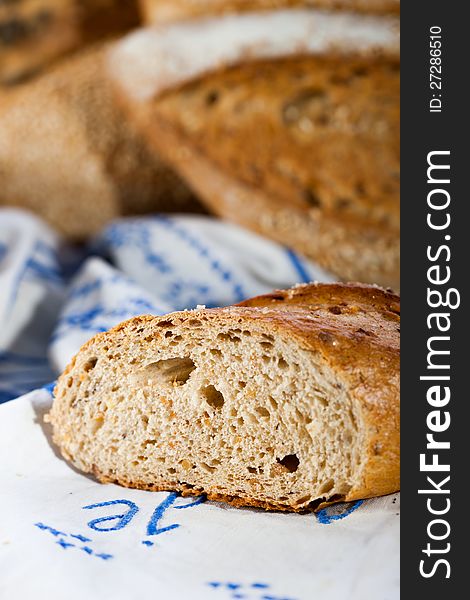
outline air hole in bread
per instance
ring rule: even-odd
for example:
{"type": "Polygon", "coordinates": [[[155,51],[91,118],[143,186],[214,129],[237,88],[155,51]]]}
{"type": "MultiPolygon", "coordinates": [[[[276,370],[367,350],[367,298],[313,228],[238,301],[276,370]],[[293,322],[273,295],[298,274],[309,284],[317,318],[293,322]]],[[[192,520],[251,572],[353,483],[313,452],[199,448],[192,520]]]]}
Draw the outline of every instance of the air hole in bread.
{"type": "Polygon", "coordinates": [[[329,479],[320,487],[319,492],[319,493],[324,494],[328,493],[330,491],[334,488],[335,483],[333,479],[329,479]]]}
{"type": "Polygon", "coordinates": [[[281,357],[280,359],[279,357],[278,364],[279,368],[284,370],[288,368],[288,364],[286,360],[285,359],[281,357]]]}
{"type": "Polygon", "coordinates": [[[215,356],[220,357],[222,356],[222,352],[220,350],[216,349],[211,349],[210,351],[211,355],[215,356]]]}
{"type": "Polygon", "coordinates": [[[99,360],[95,357],[91,357],[84,363],[83,368],[84,372],[88,372],[92,370],[96,365],[98,361],[99,360]]]}
{"type": "Polygon", "coordinates": [[[260,346],[264,348],[269,350],[269,349],[273,348],[273,346],[272,342],[264,341],[262,342],[260,342],[260,346]]]}
{"type": "Polygon", "coordinates": [[[195,363],[188,357],[183,358],[174,358],[157,361],[149,364],[145,368],[145,374],[151,379],[158,379],[173,384],[185,384],[196,367],[195,363]]]}
{"type": "Polygon", "coordinates": [[[200,320],[196,319],[192,319],[188,321],[188,324],[193,327],[200,327],[202,326],[202,322],[200,320]]]}
{"type": "Polygon", "coordinates": [[[268,396],[268,400],[270,404],[274,411],[276,411],[278,408],[278,403],[272,396],[268,396]]]}
{"type": "Polygon", "coordinates": [[[165,327],[169,327],[173,325],[172,321],[168,320],[162,320],[164,321],[159,321],[157,324],[157,326],[162,328],[165,327]]]}
{"type": "Polygon", "coordinates": [[[153,445],[157,445],[158,443],[156,439],[147,439],[143,441],[143,446],[153,445]]]}
{"type": "Polygon", "coordinates": [[[225,341],[240,342],[241,338],[233,334],[235,333],[231,331],[227,333],[219,333],[216,338],[222,341],[225,341]]]}
{"type": "Polygon", "coordinates": [[[309,496],[306,496],[296,499],[296,503],[297,505],[304,504],[308,503],[311,499],[311,497],[309,496]]]}
{"type": "Polygon", "coordinates": [[[214,467],[212,467],[206,463],[203,462],[199,464],[204,470],[210,473],[214,472],[217,469],[214,467]]]}
{"type": "Polygon", "coordinates": [[[218,409],[222,408],[224,404],[224,398],[221,392],[214,387],[212,384],[202,389],[202,393],[207,403],[212,407],[218,409]]]}
{"type": "Polygon", "coordinates": [[[260,406],[255,409],[259,416],[267,418],[271,417],[269,411],[265,408],[260,406]]]}
{"type": "Polygon", "coordinates": [[[95,416],[92,422],[92,433],[95,433],[103,426],[104,422],[104,417],[102,414],[95,416]]]}
{"type": "Polygon", "coordinates": [[[255,425],[258,423],[258,419],[252,414],[248,412],[246,414],[247,423],[248,422],[255,425]]]}
{"type": "Polygon", "coordinates": [[[340,307],[338,306],[332,306],[327,310],[333,314],[338,315],[342,314],[342,311],[340,307]]]}
{"type": "Polygon", "coordinates": [[[291,473],[295,472],[298,468],[300,462],[296,454],[292,454],[290,455],[286,455],[285,457],[281,459],[277,459],[277,462],[286,468],[291,473]]]}

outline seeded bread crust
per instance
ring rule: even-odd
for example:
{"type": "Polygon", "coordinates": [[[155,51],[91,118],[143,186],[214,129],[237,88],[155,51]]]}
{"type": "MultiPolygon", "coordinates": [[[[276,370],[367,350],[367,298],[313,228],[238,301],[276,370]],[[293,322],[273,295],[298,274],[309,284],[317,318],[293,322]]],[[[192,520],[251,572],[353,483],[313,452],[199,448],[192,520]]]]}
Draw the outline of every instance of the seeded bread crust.
{"type": "MultiPolygon", "coordinates": [[[[227,502],[236,506],[254,506],[272,510],[303,511],[317,509],[334,502],[348,501],[395,492],[399,489],[399,296],[376,287],[354,284],[309,284],[255,298],[232,307],[179,312],[161,317],[142,316],[123,323],[106,333],[98,335],[85,344],[61,376],[54,392],[55,398],[49,419],[53,426],[53,436],[64,457],[80,469],[92,473],[101,481],[154,491],[173,490],[186,495],[206,494],[209,499],[227,502]],[[320,386],[320,372],[331,371],[351,401],[350,409],[355,415],[357,431],[347,450],[355,460],[347,485],[338,481],[319,488],[309,496],[304,490],[311,488],[307,480],[295,494],[298,461],[294,467],[282,461],[271,468],[271,477],[259,474],[245,481],[230,478],[229,473],[234,457],[219,461],[223,474],[219,482],[216,467],[209,467],[195,478],[189,470],[185,478],[180,478],[177,461],[157,472],[149,472],[143,477],[138,459],[132,462],[116,458],[111,469],[104,455],[107,451],[90,450],[96,442],[96,433],[89,438],[85,433],[90,426],[90,419],[82,419],[80,410],[90,410],[101,428],[119,418],[119,395],[123,394],[123,371],[114,384],[114,394],[106,392],[106,377],[110,381],[113,361],[122,362],[117,353],[136,361],[153,345],[152,354],[159,354],[175,333],[189,339],[200,327],[207,340],[213,331],[249,332],[249,340],[261,334],[265,340],[288,340],[290,347],[311,356],[312,375],[318,367],[317,380],[307,382],[302,394],[308,398],[309,385],[320,386]],[[104,410],[98,398],[105,398],[109,405],[105,413],[93,411],[104,410]]],[[[160,430],[158,444],[164,444],[163,452],[170,457],[175,444],[191,445],[189,437],[181,442],[182,432],[176,433],[186,417],[170,413],[167,428],[175,432],[174,437],[160,430]]],[[[115,446],[122,457],[127,456],[128,433],[114,424],[115,446]]],[[[242,404],[267,391],[259,384],[258,391],[245,388],[242,404]]],[[[210,431],[219,406],[208,417],[205,427],[210,431]]],[[[137,408],[135,401],[125,409],[129,419],[137,408]]],[[[270,422],[274,445],[281,443],[274,433],[276,420],[270,422]]],[[[160,406],[156,386],[151,407],[160,406]]],[[[334,427],[335,412],[331,423],[325,422],[323,427],[334,427]]],[[[300,467],[308,457],[299,453],[300,467]]],[[[293,435],[293,447],[302,443],[293,435]]],[[[179,391],[187,384],[173,383],[179,391]]],[[[158,454],[160,446],[152,446],[152,452],[158,454]]],[[[343,435],[336,424],[336,437],[343,435]]],[[[338,473],[345,465],[336,465],[338,473]]],[[[300,404],[287,409],[301,409],[300,404]]],[[[168,397],[160,400],[168,405],[168,397]]],[[[151,452],[145,460],[153,460],[151,452]]],[[[259,425],[259,438],[263,430],[259,425]]]]}
{"type": "Polygon", "coordinates": [[[160,24],[211,15],[250,11],[255,10],[267,10],[275,8],[302,7],[332,10],[344,10],[372,14],[400,14],[400,0],[394,0],[228,0],[140,0],[144,21],[149,24],[154,23],[160,24]]]}
{"type": "Polygon", "coordinates": [[[87,43],[127,30],[138,25],[140,18],[136,0],[11,0],[0,4],[0,84],[12,84],[22,80],[35,73],[56,58],[87,43]]]}
{"type": "Polygon", "coordinates": [[[109,43],[100,43],[91,46],[62,61],[46,73],[23,85],[11,89],[0,98],[0,203],[33,210],[66,236],[74,240],[82,240],[100,231],[107,222],[121,215],[145,213],[155,211],[186,211],[201,212],[202,208],[182,181],[156,156],[150,151],[141,135],[125,118],[114,97],[111,86],[106,76],[105,59],[109,47],[109,43]]]}

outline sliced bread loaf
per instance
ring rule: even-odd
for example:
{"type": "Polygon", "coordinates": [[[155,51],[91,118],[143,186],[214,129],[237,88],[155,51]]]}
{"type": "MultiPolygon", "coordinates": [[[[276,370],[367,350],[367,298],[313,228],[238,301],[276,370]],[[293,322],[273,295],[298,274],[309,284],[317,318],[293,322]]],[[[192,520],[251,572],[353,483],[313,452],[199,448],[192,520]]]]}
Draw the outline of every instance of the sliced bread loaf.
{"type": "Polygon", "coordinates": [[[346,284],[308,284],[262,296],[228,308],[186,311],[159,317],[144,316],[131,319],[85,344],[59,379],[49,419],[53,426],[53,437],[63,455],[82,471],[94,473],[100,481],[149,490],[177,490],[184,495],[205,494],[211,499],[272,509],[303,511],[334,502],[386,494],[399,490],[399,297],[373,286],[346,284]]]}

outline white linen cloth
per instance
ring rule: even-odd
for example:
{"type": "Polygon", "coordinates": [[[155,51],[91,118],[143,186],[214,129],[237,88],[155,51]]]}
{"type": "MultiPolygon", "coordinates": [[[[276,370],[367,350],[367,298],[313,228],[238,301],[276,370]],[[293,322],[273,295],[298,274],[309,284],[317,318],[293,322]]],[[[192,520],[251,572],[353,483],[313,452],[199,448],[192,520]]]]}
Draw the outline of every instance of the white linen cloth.
{"type": "Polygon", "coordinates": [[[75,470],[59,456],[43,418],[51,403],[51,382],[87,338],[131,316],[144,313],[159,314],[179,309],[230,304],[250,296],[306,280],[333,280],[327,273],[282,247],[220,220],[193,216],[161,216],[116,220],[85,251],[72,248],[36,218],[22,211],[4,209],[0,211],[0,403],[0,513],[0,600],[108,600],[156,598],[220,600],[310,600],[320,596],[326,600],[398,599],[398,495],[330,507],[314,515],[268,513],[257,509],[238,509],[168,493],[153,493],[100,484],[75,470]],[[21,398],[11,399],[35,388],[21,398]]]}

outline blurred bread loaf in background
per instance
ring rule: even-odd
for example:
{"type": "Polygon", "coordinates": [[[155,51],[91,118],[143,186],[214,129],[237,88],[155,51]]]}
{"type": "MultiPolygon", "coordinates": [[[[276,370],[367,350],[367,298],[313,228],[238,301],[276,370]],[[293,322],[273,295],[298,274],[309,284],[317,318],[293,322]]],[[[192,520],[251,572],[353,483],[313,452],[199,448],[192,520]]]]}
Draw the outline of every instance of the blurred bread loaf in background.
{"type": "Polygon", "coordinates": [[[189,211],[201,211],[200,206],[179,178],[171,172],[148,147],[116,105],[105,70],[106,43],[97,43],[61,61],[31,81],[3,92],[0,98],[0,204],[28,208],[44,218],[59,231],[72,239],[81,240],[97,232],[110,220],[120,215],[172,210],[189,211]]]}
{"type": "Polygon", "coordinates": [[[208,15],[169,24],[152,26],[127,35],[110,54],[109,66],[120,101],[159,155],[169,162],[213,212],[263,234],[297,250],[345,280],[356,280],[399,288],[399,35],[397,15],[310,9],[313,4],[338,8],[345,6],[375,12],[396,11],[398,2],[204,2],[182,2],[145,2],[148,18],[166,21],[208,11],[208,15]],[[216,16],[226,6],[247,8],[247,12],[216,16]],[[276,9],[249,11],[267,5],[276,9]]]}
{"type": "Polygon", "coordinates": [[[0,4],[0,83],[14,83],[36,72],[54,59],[78,47],[91,41],[135,27],[139,22],[139,8],[136,0],[2,0],[0,4]]]}

